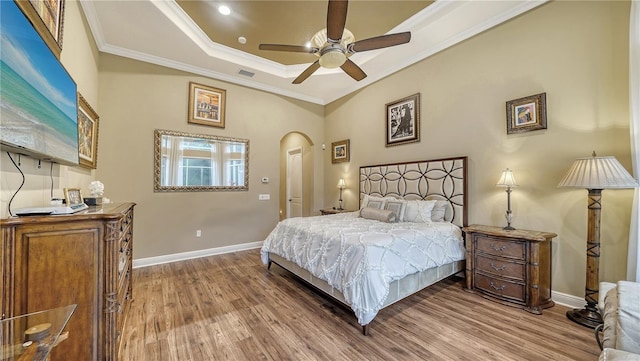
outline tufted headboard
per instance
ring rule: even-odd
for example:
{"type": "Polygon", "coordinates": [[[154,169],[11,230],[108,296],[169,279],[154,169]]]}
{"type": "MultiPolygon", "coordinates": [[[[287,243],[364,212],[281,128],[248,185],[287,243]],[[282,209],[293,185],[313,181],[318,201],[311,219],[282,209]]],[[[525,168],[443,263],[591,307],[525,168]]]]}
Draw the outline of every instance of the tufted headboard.
{"type": "Polygon", "coordinates": [[[451,206],[450,210],[446,216],[447,220],[461,227],[467,226],[467,157],[457,157],[452,158],[389,164],[364,166],[360,167],[359,178],[360,203],[365,194],[382,197],[391,196],[408,200],[447,200],[451,206]]]}

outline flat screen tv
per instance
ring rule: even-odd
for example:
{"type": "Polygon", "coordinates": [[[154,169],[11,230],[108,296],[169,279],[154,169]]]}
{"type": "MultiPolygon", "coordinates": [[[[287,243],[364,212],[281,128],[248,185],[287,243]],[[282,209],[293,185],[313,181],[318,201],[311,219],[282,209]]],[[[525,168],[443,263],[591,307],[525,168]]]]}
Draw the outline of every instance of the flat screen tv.
{"type": "Polygon", "coordinates": [[[78,165],[77,87],[75,82],[14,2],[1,0],[0,5],[0,85],[0,145],[3,150],[23,154],[39,159],[69,165],[78,165]]]}

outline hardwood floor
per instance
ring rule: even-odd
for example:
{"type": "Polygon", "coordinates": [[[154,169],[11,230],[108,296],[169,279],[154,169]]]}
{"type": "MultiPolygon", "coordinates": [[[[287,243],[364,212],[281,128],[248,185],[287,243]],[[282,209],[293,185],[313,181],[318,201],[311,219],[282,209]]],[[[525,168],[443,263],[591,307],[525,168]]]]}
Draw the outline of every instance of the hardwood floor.
{"type": "Polygon", "coordinates": [[[133,292],[134,298],[123,335],[120,360],[163,360],[196,361],[225,360],[597,360],[599,350],[591,330],[573,323],[565,317],[566,307],[556,305],[537,316],[516,308],[501,305],[464,291],[462,278],[447,279],[399,302],[381,311],[370,326],[370,336],[364,336],[352,313],[324,298],[286,271],[274,264],[269,272],[260,260],[259,249],[135,269],[133,276],[133,292]]]}

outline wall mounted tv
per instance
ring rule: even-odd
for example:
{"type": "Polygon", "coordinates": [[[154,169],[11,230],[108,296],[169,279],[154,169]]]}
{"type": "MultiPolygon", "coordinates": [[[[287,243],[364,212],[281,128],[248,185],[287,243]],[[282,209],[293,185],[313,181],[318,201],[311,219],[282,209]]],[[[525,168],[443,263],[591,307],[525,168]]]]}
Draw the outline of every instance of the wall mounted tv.
{"type": "Polygon", "coordinates": [[[69,165],[78,165],[77,87],[74,81],[15,3],[11,1],[0,0],[0,85],[0,147],[4,150],[30,156],[39,159],[69,165]]]}

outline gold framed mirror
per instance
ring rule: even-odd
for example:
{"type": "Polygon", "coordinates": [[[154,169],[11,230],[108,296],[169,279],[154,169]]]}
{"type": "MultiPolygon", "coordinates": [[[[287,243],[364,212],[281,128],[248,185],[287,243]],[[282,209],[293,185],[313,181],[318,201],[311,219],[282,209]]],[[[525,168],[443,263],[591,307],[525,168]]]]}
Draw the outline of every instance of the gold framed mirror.
{"type": "Polygon", "coordinates": [[[205,191],[248,191],[249,169],[249,140],[243,139],[156,129],[154,133],[154,192],[205,191]]]}

